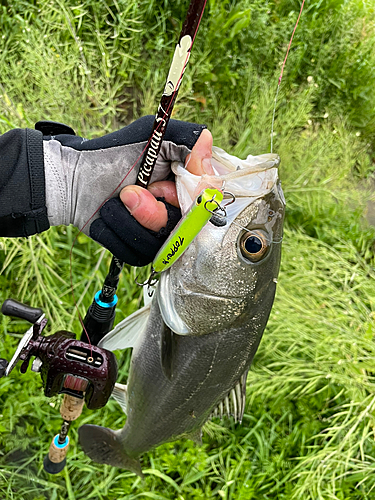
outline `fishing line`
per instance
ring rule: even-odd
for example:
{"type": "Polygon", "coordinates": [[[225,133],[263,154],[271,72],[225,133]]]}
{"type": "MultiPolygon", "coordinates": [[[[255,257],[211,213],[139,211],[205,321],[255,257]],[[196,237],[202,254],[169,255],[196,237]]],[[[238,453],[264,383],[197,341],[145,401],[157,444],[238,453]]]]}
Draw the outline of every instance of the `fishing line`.
{"type": "MultiPolygon", "coordinates": [[[[228,205],[222,206],[218,204],[216,205],[219,207],[212,211],[205,207],[207,211],[211,213],[213,216],[218,217],[226,221],[229,225],[233,225],[246,232],[252,232],[252,229],[246,227],[240,224],[234,220],[229,220],[228,216],[226,212],[225,207],[226,206],[233,203],[234,202],[236,197],[233,198],[235,199],[227,204],[228,205]],[[220,211],[225,215],[223,215],[217,212],[220,211]]],[[[282,238],[279,240],[267,239],[268,243],[281,243],[282,239],[282,238]]],[[[231,192],[232,196],[234,196],[231,192]]]]}
{"type": "Polygon", "coordinates": [[[275,116],[278,96],[281,82],[283,75],[284,70],[289,53],[295,32],[297,28],[303,9],[305,2],[305,0],[303,0],[302,3],[298,18],[293,30],[292,34],[282,66],[280,75],[278,81],[277,91],[276,92],[273,112],[271,130],[271,153],[273,153],[273,144],[274,126],[275,116]]]}
{"type": "MultiPolygon", "coordinates": [[[[76,311],[91,350],[93,348],[88,334],[84,325],[84,323],[78,307],[74,292],[73,277],[73,272],[72,268],[73,264],[73,249],[79,236],[94,217],[108,200],[111,199],[116,192],[122,185],[126,179],[136,166],[141,159],[151,142],[154,138],[159,129],[163,125],[163,121],[160,122],[151,135],[146,145],[127,173],[111,193],[99,206],[78,232],[72,244],[69,255],[70,271],[70,281],[71,291],[76,311]]],[[[203,15],[204,10],[208,0],[205,0],[192,39],[181,73],[177,82],[176,87],[172,94],[172,98],[169,103],[166,110],[164,111],[163,120],[168,116],[170,108],[173,107],[175,98],[178,91],[190,56],[191,50],[197,34],[203,15]]]]}

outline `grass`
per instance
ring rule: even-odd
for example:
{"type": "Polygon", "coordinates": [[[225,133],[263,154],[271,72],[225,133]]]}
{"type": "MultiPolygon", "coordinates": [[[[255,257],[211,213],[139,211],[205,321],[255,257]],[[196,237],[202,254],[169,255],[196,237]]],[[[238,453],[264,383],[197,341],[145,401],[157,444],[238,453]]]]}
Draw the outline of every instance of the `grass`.
{"type": "MultiPolygon", "coordinates": [[[[77,445],[77,424],[72,427],[68,466],[62,474],[48,477],[41,466],[51,438],[60,428],[59,399],[45,400],[37,374],[13,372],[10,378],[0,380],[0,498],[7,500],[132,500],[138,498],[163,499],[374,499],[375,416],[374,383],[374,345],[375,323],[374,250],[375,232],[364,219],[373,174],[374,58],[374,8],[371,1],[313,0],[307,2],[288,63],[276,113],[274,148],[282,158],[280,173],[287,202],[287,213],[282,263],[275,305],[263,339],[248,378],[247,405],[242,427],[229,419],[207,423],[201,448],[188,441],[166,444],[143,456],[144,484],[131,473],[90,462],[77,445]]],[[[0,132],[13,127],[30,127],[41,118],[67,122],[85,137],[95,137],[117,128],[146,113],[154,113],[173,49],[188,2],[121,1],[109,2],[15,1],[1,6],[0,69],[0,132]]],[[[243,0],[236,2],[210,0],[181,90],[174,117],[208,124],[216,144],[239,156],[269,152],[272,111],[279,69],[300,2],[243,0]]],[[[76,230],[59,227],[29,239],[0,240],[0,301],[10,296],[44,308],[50,320],[49,333],[62,329],[80,331],[70,290],[69,252],[76,230]]],[[[105,275],[111,255],[81,234],[74,249],[73,282],[81,313],[86,310],[105,275]]],[[[133,281],[138,270],[125,268],[119,287],[118,320],[139,308],[142,293],[133,281]]],[[[10,359],[25,327],[24,322],[2,317],[0,333],[1,356],[10,359]]],[[[114,400],[103,409],[95,413],[85,410],[80,423],[95,423],[120,429],[125,419],[114,400]]],[[[121,354],[121,381],[126,380],[130,353],[121,354]]]]}

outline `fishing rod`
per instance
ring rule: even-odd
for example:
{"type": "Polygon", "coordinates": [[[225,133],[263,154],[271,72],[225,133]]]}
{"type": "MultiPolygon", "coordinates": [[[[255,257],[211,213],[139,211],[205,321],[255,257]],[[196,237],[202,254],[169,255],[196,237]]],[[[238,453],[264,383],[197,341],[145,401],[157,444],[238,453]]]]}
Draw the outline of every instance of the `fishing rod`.
{"type": "MultiPolygon", "coordinates": [[[[88,407],[92,409],[104,406],[110,395],[117,377],[117,364],[115,356],[104,349],[96,347],[102,338],[112,329],[115,317],[115,311],[118,299],[116,293],[119,281],[119,277],[124,263],[113,256],[111,262],[109,270],[101,290],[97,292],[91,305],[83,321],[83,330],[81,336],[81,341],[76,341],[78,345],[69,345],[63,354],[70,353],[77,365],[66,368],[62,386],[59,387],[58,393],[64,393],[64,398],[60,410],[63,421],[60,431],[53,439],[49,451],[44,460],[44,469],[49,473],[55,474],[62,471],[66,463],[66,456],[69,445],[68,433],[71,423],[81,415],[85,400],[88,407]],[[94,404],[88,397],[101,386],[103,393],[101,398],[94,398],[94,404]],[[100,373],[101,378],[90,372],[90,368],[96,364],[96,368],[101,367],[100,373]],[[82,347],[88,341],[89,348],[82,347]]],[[[146,148],[137,178],[136,184],[144,187],[148,186],[173,108],[190,53],[203,13],[207,0],[192,0],[178,41],[161,100],[155,119],[151,135],[146,148]]],[[[55,375],[56,366],[49,371],[55,375]]],[[[36,370],[39,366],[38,361],[35,366],[36,370]]],[[[6,308],[2,312],[6,314],[6,308]]]]}
{"type": "MultiPolygon", "coordinates": [[[[176,47],[154,122],[151,135],[146,147],[135,184],[146,188],[149,184],[173,109],[184,73],[203,14],[207,0],[191,0],[186,17],[176,47]]],[[[113,256],[102,290],[97,293],[83,321],[83,329],[81,340],[88,340],[95,345],[112,329],[117,301],[116,293],[120,274],[123,268],[124,263],[113,256]]]]}

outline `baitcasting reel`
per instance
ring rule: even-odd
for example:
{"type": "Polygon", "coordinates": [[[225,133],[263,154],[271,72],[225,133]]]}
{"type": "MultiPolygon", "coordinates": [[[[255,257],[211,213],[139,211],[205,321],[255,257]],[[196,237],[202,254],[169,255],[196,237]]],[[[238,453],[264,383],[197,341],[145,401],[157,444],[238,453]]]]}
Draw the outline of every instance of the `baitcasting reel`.
{"type": "Polygon", "coordinates": [[[101,408],[106,404],[111,394],[116,381],[118,372],[116,356],[111,352],[75,339],[75,334],[67,331],[61,331],[49,336],[43,336],[42,333],[47,321],[42,310],[24,304],[12,299],[8,299],[2,304],[1,312],[5,315],[27,320],[33,324],[24,335],[19,344],[14,355],[9,363],[4,359],[0,359],[0,377],[8,376],[14,368],[19,360],[23,361],[20,369],[21,373],[26,373],[31,357],[35,357],[32,363],[32,371],[41,373],[45,396],[50,397],[60,394],[64,394],[64,399],[60,411],[63,418],[63,422],[60,433],[53,440],[49,452],[44,461],[44,469],[50,473],[59,473],[64,467],[66,462],[65,458],[69,444],[68,431],[71,422],[81,414],[85,401],[89,409],[93,410],[101,408]]]}

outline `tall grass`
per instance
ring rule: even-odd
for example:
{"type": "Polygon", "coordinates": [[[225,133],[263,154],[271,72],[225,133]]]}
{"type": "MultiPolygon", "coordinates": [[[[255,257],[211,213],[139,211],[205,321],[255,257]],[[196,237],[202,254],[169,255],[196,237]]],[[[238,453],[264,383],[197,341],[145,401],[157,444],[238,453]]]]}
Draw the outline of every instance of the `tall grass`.
{"type": "MultiPolygon", "coordinates": [[[[372,1],[313,0],[307,2],[289,59],[276,112],[274,148],[282,158],[280,172],[287,201],[287,214],[281,273],[273,313],[248,378],[248,401],[242,427],[230,420],[208,422],[200,448],[188,440],[164,445],[142,457],[146,476],[144,484],[129,472],[91,463],[77,445],[76,425],[72,428],[68,467],[59,476],[47,476],[41,466],[51,438],[60,428],[59,399],[45,400],[37,374],[13,372],[10,378],[0,380],[0,496],[6,500],[153,499],[366,499],[374,496],[374,344],[375,324],[374,251],[375,231],[364,221],[373,172],[374,60],[374,9],[372,1]]],[[[82,135],[90,138],[110,131],[146,113],[154,113],[188,1],[85,1],[80,4],[62,0],[14,1],[0,6],[0,128],[2,133],[11,127],[30,127],[41,118],[67,122],[82,135]]],[[[240,157],[269,151],[272,113],[279,68],[299,7],[299,1],[209,1],[175,110],[176,118],[206,123],[213,132],[215,143],[240,157]]],[[[44,308],[50,320],[49,333],[62,328],[80,331],[70,287],[69,252],[76,232],[70,228],[56,228],[27,240],[2,240],[0,250],[0,300],[13,296],[44,308]]],[[[73,283],[81,314],[87,309],[106,272],[111,255],[81,234],[73,251],[73,283]]],[[[126,268],[120,281],[118,320],[138,309],[142,293],[133,281],[138,270],[126,268]]],[[[1,356],[10,359],[26,324],[3,317],[0,333],[1,356]]],[[[104,409],[93,413],[86,409],[79,423],[91,422],[119,429],[125,418],[113,400],[104,409]]],[[[120,356],[120,380],[125,382],[129,365],[129,352],[120,356]]]]}

